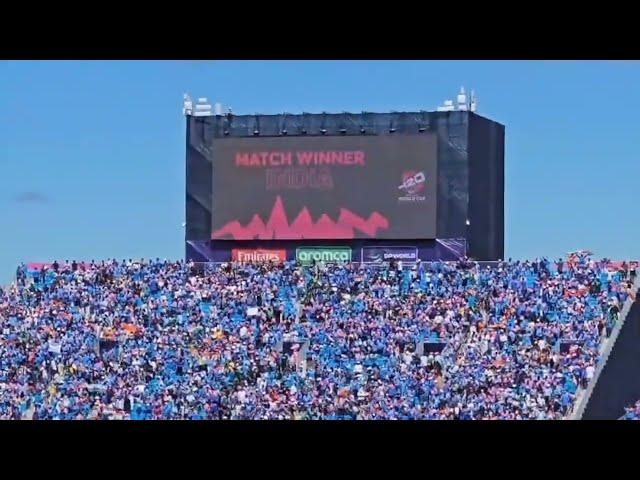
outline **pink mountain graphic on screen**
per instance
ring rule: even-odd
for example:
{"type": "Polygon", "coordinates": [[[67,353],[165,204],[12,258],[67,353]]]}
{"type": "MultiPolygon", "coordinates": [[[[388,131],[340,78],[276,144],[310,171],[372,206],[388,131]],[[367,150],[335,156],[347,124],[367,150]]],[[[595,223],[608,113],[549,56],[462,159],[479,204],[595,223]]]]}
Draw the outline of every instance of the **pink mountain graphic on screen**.
{"type": "Polygon", "coordinates": [[[337,221],[332,220],[327,214],[323,214],[314,222],[309,210],[305,206],[290,224],[282,199],[278,195],[269,217],[265,223],[259,215],[254,214],[250,221],[244,226],[237,220],[229,222],[212,234],[212,239],[220,239],[229,238],[237,240],[245,240],[258,239],[262,240],[275,239],[350,239],[364,236],[375,237],[378,231],[389,228],[388,219],[377,212],[373,212],[367,220],[345,208],[341,208],[337,221]]]}

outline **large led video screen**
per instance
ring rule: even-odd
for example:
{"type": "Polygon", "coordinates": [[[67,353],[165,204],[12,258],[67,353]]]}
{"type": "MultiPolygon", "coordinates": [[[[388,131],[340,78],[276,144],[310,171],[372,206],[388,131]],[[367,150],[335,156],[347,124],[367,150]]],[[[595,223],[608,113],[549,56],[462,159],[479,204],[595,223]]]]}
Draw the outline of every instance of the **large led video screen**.
{"type": "Polygon", "coordinates": [[[437,137],[432,132],[412,135],[346,136],[223,138],[213,141],[212,218],[212,240],[230,240],[277,239],[282,240],[311,239],[435,239],[436,227],[437,165],[437,137]]]}

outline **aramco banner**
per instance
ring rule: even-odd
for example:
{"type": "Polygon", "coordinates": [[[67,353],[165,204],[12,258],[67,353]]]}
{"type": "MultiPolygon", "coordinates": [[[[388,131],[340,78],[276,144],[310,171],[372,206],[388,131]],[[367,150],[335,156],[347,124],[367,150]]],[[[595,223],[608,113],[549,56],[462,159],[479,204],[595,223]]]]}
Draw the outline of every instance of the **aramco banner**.
{"type": "Polygon", "coordinates": [[[296,249],[296,259],[300,264],[307,265],[314,263],[312,262],[337,263],[351,262],[352,256],[352,251],[350,247],[301,247],[296,249]]]}

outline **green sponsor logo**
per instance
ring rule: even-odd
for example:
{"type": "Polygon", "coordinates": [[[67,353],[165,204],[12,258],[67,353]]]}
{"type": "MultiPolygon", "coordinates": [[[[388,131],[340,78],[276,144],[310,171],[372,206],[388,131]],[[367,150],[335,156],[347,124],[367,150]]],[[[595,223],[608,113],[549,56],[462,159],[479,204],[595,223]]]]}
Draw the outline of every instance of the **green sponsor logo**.
{"type": "Polygon", "coordinates": [[[296,260],[302,264],[310,264],[314,261],[319,262],[331,263],[350,262],[352,257],[352,250],[348,247],[308,247],[306,248],[300,248],[296,249],[296,260]]]}

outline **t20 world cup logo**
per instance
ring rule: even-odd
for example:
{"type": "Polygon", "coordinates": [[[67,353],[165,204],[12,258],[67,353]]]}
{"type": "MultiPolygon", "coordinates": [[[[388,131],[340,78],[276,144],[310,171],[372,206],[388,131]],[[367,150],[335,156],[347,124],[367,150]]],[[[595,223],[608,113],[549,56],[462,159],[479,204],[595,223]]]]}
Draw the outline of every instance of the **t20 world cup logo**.
{"type": "Polygon", "coordinates": [[[398,188],[403,191],[404,195],[411,196],[417,195],[425,189],[426,183],[426,177],[423,171],[417,172],[411,170],[403,173],[402,178],[402,184],[398,188]]]}

